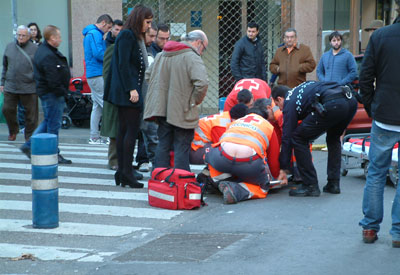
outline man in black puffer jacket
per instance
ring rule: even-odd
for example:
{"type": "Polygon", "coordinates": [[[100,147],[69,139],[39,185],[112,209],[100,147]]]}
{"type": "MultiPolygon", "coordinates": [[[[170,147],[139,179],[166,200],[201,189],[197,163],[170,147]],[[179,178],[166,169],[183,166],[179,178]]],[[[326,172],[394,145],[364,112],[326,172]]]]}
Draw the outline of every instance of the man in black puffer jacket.
{"type": "Polygon", "coordinates": [[[259,28],[258,24],[254,22],[250,22],[247,26],[247,35],[236,42],[232,56],[231,63],[231,68],[232,74],[236,81],[246,78],[258,78],[267,81],[266,70],[262,44],[260,39],[258,35],[259,31],[258,28],[259,28]]]}
{"type": "MultiPolygon", "coordinates": [[[[359,224],[363,229],[363,241],[366,243],[372,243],[378,239],[377,234],[380,229],[380,224],[383,218],[383,196],[388,170],[392,162],[393,147],[400,141],[400,88],[399,67],[400,53],[399,49],[400,39],[400,23],[395,24],[378,29],[372,35],[370,39],[364,56],[359,79],[361,96],[366,110],[369,116],[373,119],[371,131],[371,138],[370,147],[368,155],[369,160],[367,180],[364,188],[363,209],[364,217],[359,224]]],[[[399,184],[392,206],[392,227],[390,231],[392,238],[392,246],[400,249],[400,186],[399,184]]],[[[400,7],[400,0],[396,0],[396,4],[400,7]]]]}
{"type": "MultiPolygon", "coordinates": [[[[36,91],[41,101],[44,115],[44,119],[32,135],[42,133],[50,133],[58,136],[62,121],[62,116],[65,104],[65,99],[68,89],[70,77],[70,71],[67,60],[57,49],[61,42],[61,32],[56,26],[50,25],[44,29],[44,35],[45,41],[41,44],[36,52],[34,59],[34,78],[36,82],[36,91]]],[[[31,148],[31,138],[19,149],[30,158],[31,148]]],[[[71,160],[67,160],[58,153],[58,163],[63,164],[72,164],[71,160]]]]}

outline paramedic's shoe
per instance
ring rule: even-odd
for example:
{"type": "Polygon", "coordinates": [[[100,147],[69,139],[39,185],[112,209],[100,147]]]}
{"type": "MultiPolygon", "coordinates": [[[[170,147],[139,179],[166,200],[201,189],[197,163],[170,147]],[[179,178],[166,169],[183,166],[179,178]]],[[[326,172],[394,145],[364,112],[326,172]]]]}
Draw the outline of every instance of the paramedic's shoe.
{"type": "Polygon", "coordinates": [[[64,158],[62,155],[58,154],[58,163],[61,164],[72,164],[72,161],[64,158]]]}
{"type": "Polygon", "coordinates": [[[340,187],[339,182],[328,182],[323,188],[323,192],[334,194],[340,194],[340,187]]]}
{"type": "Polygon", "coordinates": [[[150,170],[149,163],[146,162],[139,165],[139,171],[142,172],[149,172],[150,170]]]}
{"type": "Polygon", "coordinates": [[[289,192],[289,196],[301,197],[305,197],[309,196],[316,197],[320,196],[320,192],[321,193],[319,188],[318,185],[306,185],[302,184],[302,185],[295,189],[291,189],[289,192]]]}
{"type": "Polygon", "coordinates": [[[395,248],[400,248],[400,241],[396,240],[392,240],[392,247],[395,248]]]}
{"type": "Polygon", "coordinates": [[[371,229],[363,229],[362,234],[363,238],[363,242],[366,243],[373,243],[378,239],[377,232],[375,230],[371,229]]]}
{"type": "Polygon", "coordinates": [[[223,195],[224,204],[236,204],[237,202],[237,200],[231,187],[228,182],[221,181],[218,185],[218,188],[223,195]]]}

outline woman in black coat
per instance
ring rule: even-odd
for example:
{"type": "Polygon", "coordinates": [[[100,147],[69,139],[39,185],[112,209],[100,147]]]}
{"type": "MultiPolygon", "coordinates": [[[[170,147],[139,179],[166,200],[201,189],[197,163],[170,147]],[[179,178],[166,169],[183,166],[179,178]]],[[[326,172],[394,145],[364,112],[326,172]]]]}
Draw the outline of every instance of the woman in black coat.
{"type": "Polygon", "coordinates": [[[153,16],[151,9],[141,5],[136,5],[130,14],[116,40],[109,74],[106,82],[105,89],[104,100],[110,102],[118,107],[118,111],[119,127],[116,141],[117,145],[118,170],[115,174],[115,184],[124,186],[128,185],[133,188],[142,188],[143,184],[139,183],[134,175],[132,167],[133,153],[141,121],[140,114],[142,110],[144,99],[141,92],[145,69],[145,47],[144,45],[145,33],[150,27],[153,16]]]}

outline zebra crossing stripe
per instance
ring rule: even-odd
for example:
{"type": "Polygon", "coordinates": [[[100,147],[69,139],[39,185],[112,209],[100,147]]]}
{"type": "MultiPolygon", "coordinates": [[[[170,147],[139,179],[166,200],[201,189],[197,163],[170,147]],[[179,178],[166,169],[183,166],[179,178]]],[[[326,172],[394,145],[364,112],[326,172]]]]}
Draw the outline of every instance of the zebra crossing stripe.
{"type": "Polygon", "coordinates": [[[95,224],[79,223],[65,222],[60,222],[58,228],[50,229],[36,229],[32,227],[32,220],[0,219],[0,231],[13,232],[25,232],[34,233],[53,234],[76,235],[94,236],[107,237],[114,237],[126,235],[137,231],[144,230],[151,230],[151,228],[136,227],[120,226],[111,225],[95,224]]]}
{"type": "MultiPolygon", "coordinates": [[[[82,158],[68,157],[73,163],[74,164],[86,164],[107,165],[108,162],[106,158],[82,158]]],[[[21,154],[0,154],[0,160],[24,160],[29,161],[29,160],[25,155],[21,154]]]]}
{"type": "MultiPolygon", "coordinates": [[[[62,212],[78,214],[99,215],[118,216],[123,217],[125,216],[135,218],[140,218],[161,219],[168,220],[181,214],[184,211],[168,210],[164,209],[142,208],[138,208],[118,206],[97,205],[81,204],[77,204],[59,203],[59,212],[62,212]]],[[[9,210],[32,211],[32,203],[28,201],[0,200],[0,209],[5,210],[9,210]]]]}
{"type": "MultiPolygon", "coordinates": [[[[79,184],[96,185],[115,186],[114,179],[101,179],[93,177],[89,178],[85,177],[75,177],[59,176],[58,179],[59,184],[79,184]]],[[[0,180],[8,180],[27,181],[31,182],[31,176],[30,174],[8,173],[0,173],[0,180]]],[[[138,181],[142,183],[143,183],[145,188],[147,188],[149,182],[145,181],[138,181]]]]}
{"type": "MultiPolygon", "coordinates": [[[[59,188],[59,197],[79,197],[88,198],[111,199],[127,200],[140,201],[148,201],[148,193],[125,192],[103,191],[89,190],[75,189],[71,189],[59,188]]],[[[21,186],[3,185],[0,189],[0,193],[19,194],[32,194],[32,191],[30,187],[21,186]]]]}
{"type": "MultiPolygon", "coordinates": [[[[91,156],[98,156],[107,157],[107,152],[83,152],[82,150],[76,151],[68,150],[70,151],[63,151],[60,153],[64,156],[65,155],[74,155],[91,156]]],[[[22,154],[22,152],[17,148],[0,147],[0,152],[5,153],[3,152],[17,153],[17,152],[22,154]]]]}
{"type": "Polygon", "coordinates": [[[102,262],[104,257],[111,256],[117,253],[113,252],[97,252],[92,249],[75,248],[67,247],[41,246],[26,245],[20,244],[4,243],[0,243],[0,258],[12,258],[21,256],[23,254],[32,254],[36,258],[45,261],[66,260],[64,261],[76,260],[84,262],[102,262]]]}
{"type": "MultiPolygon", "coordinates": [[[[83,167],[67,166],[62,165],[58,166],[58,171],[61,172],[82,173],[95,174],[114,175],[115,171],[103,168],[89,168],[83,167]]],[[[8,168],[23,169],[30,170],[31,168],[31,164],[15,163],[11,163],[4,162],[0,163],[0,168],[8,168]]]]}

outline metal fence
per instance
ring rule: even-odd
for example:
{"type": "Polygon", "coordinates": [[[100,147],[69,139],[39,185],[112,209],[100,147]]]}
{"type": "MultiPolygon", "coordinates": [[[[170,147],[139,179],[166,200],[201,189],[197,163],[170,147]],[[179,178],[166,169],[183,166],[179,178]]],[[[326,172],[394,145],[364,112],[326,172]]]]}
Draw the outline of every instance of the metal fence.
{"type": "Polygon", "coordinates": [[[278,46],[282,41],[282,31],[290,26],[290,0],[169,0],[123,0],[123,13],[125,18],[136,4],[140,3],[152,8],[154,15],[154,22],[159,23],[167,23],[171,30],[171,40],[177,40],[183,34],[196,29],[201,29],[207,34],[209,42],[207,50],[202,57],[207,69],[209,80],[209,88],[205,99],[201,107],[203,115],[216,112],[218,108],[218,98],[226,96],[232,89],[235,83],[231,73],[230,62],[235,43],[246,34],[246,27],[248,22],[253,21],[257,22],[260,26],[259,30],[264,50],[265,62],[268,72],[268,67],[278,46]]]}

